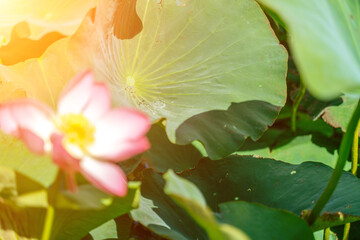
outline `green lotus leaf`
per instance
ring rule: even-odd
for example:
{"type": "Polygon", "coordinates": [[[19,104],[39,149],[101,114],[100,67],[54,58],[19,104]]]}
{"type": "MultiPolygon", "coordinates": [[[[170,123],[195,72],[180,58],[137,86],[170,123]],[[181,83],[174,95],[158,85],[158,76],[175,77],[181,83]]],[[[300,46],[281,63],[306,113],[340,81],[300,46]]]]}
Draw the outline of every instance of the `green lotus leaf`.
{"type": "MultiPolygon", "coordinates": [[[[214,211],[218,211],[219,204],[231,201],[238,200],[261,203],[269,207],[281,209],[290,211],[300,216],[303,210],[311,210],[315,203],[326,186],[332,172],[332,168],[320,163],[312,162],[306,162],[299,165],[295,165],[264,158],[257,158],[249,156],[232,156],[218,161],[213,161],[209,159],[202,159],[196,169],[183,172],[181,176],[193,182],[202,192],[208,204],[214,211]]],[[[344,171],[337,188],[322,212],[321,227],[329,226],[333,226],[356,220],[360,215],[360,205],[358,200],[360,197],[360,192],[353,189],[360,189],[360,182],[356,177],[344,171]],[[333,214],[334,218],[326,218],[325,212],[333,214]]]]}
{"type": "Polygon", "coordinates": [[[359,96],[360,92],[360,82],[359,78],[360,72],[360,37],[359,26],[360,20],[359,1],[347,0],[311,0],[307,1],[299,0],[258,0],[276,12],[284,21],[290,34],[289,42],[297,65],[302,77],[311,93],[318,98],[329,100],[338,96],[344,93],[350,93],[359,96]]]}
{"type": "Polygon", "coordinates": [[[171,168],[172,169],[177,172],[180,172],[195,167],[201,157],[201,153],[192,145],[187,145],[183,146],[174,144],[170,142],[162,125],[160,124],[154,124],[147,135],[148,138],[151,144],[151,148],[143,155],[143,158],[149,165],[151,167],[157,171],[164,172],[171,168]]]}
{"type": "Polygon", "coordinates": [[[282,239],[303,240],[307,239],[311,240],[314,239],[312,232],[306,222],[294,214],[287,211],[269,208],[260,204],[257,204],[239,201],[229,202],[220,204],[221,215],[225,223],[231,224],[244,231],[252,239],[274,239],[272,240],[282,239]]]}
{"type": "MultiPolygon", "coordinates": [[[[256,142],[251,145],[247,146],[243,146],[237,153],[243,155],[254,155],[268,158],[281,159],[285,162],[293,164],[300,164],[304,162],[309,161],[320,162],[334,168],[335,167],[338,155],[336,151],[332,153],[327,150],[325,146],[320,146],[312,141],[313,136],[309,135],[303,136],[297,136],[293,138],[283,139],[282,141],[280,138],[279,143],[271,148],[258,144],[258,148],[256,148],[256,142]],[[251,149],[250,147],[254,147],[255,149],[251,149]]],[[[327,140],[326,138],[322,138],[323,142],[327,140]]]]}
{"type": "Polygon", "coordinates": [[[242,143],[249,137],[253,140],[257,140],[262,135],[269,125],[272,125],[277,117],[281,108],[261,101],[248,101],[250,102],[234,103],[226,110],[215,110],[196,115],[182,123],[176,132],[176,139],[179,144],[184,144],[198,139],[204,146],[208,156],[212,159],[220,159],[227,156],[237,150],[238,150],[242,143]]]}
{"type": "Polygon", "coordinates": [[[195,115],[212,110],[226,110],[232,102],[236,103],[255,100],[263,101],[276,106],[283,106],[286,94],[285,78],[287,57],[286,51],[279,43],[271,29],[267,19],[259,6],[252,0],[201,0],[181,2],[177,1],[157,1],[137,0],[137,12],[143,23],[143,31],[132,39],[120,40],[115,37],[102,41],[101,45],[102,53],[95,65],[99,79],[104,79],[110,84],[116,104],[136,107],[144,111],[154,120],[166,118],[166,130],[171,141],[175,142],[176,130],[182,122],[195,115]]]}
{"type": "MultiPolygon", "coordinates": [[[[220,211],[217,207],[211,210],[205,201],[212,200],[212,198],[219,197],[220,191],[225,195],[232,193],[226,193],[228,189],[235,188],[241,184],[236,183],[226,186],[214,182],[211,176],[206,177],[202,176],[202,181],[195,185],[193,180],[188,176],[194,174],[196,176],[198,171],[209,171],[209,169],[203,169],[197,168],[176,176],[171,170],[162,176],[149,169],[142,172],[144,177],[143,194],[144,199],[139,208],[132,211],[131,214],[134,219],[158,234],[166,238],[175,239],[242,239],[238,236],[237,238],[224,238],[224,228],[228,227],[242,230],[252,239],[261,239],[262,234],[267,234],[267,239],[313,239],[312,234],[310,229],[304,221],[294,214],[286,211],[273,209],[258,205],[242,202],[226,202],[220,205],[220,211]],[[207,196],[214,193],[207,191],[212,187],[216,188],[221,187],[216,195],[207,196]],[[275,229],[270,233],[268,229],[275,229]],[[206,231],[207,235],[203,232],[202,228],[206,231]],[[284,229],[284,231],[277,231],[280,229],[284,229]],[[289,229],[289,223],[292,223],[289,229]],[[174,205],[175,202],[179,206],[174,205]]],[[[234,179],[232,173],[240,170],[232,168],[227,178],[234,179]]],[[[220,169],[222,176],[226,176],[221,167],[220,169]]],[[[216,165],[217,161],[206,160],[212,162],[216,165]]],[[[205,167],[202,164],[198,167],[205,167]]],[[[222,162],[225,160],[218,160],[222,162]]]]}
{"type": "Polygon", "coordinates": [[[56,176],[57,171],[57,167],[53,164],[51,158],[48,156],[39,156],[29,151],[27,147],[20,141],[10,136],[0,132],[0,166],[11,168],[41,184],[46,187],[50,186],[54,180],[56,176]]]}
{"type": "Polygon", "coordinates": [[[306,135],[304,136],[298,136],[292,139],[286,144],[281,144],[273,149],[268,157],[276,159],[284,159],[284,162],[295,164],[300,164],[307,161],[319,162],[327,165],[334,168],[338,157],[337,151],[330,153],[324,146],[320,146],[313,142],[312,139],[313,137],[310,135],[306,135]]]}

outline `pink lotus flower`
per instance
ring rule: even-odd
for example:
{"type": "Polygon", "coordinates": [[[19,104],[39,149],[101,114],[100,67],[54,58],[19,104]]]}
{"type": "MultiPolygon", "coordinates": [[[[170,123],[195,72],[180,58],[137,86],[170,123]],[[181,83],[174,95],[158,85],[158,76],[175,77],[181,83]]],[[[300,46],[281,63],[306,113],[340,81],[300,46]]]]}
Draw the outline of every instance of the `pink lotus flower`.
{"type": "Polygon", "coordinates": [[[95,83],[92,72],[86,72],[75,77],[62,92],[58,105],[57,113],[42,103],[29,99],[15,101],[0,106],[0,128],[6,133],[21,139],[32,151],[38,154],[51,154],[54,163],[66,173],[69,190],[76,191],[75,173],[80,172],[90,182],[101,190],[119,196],[124,196],[127,192],[127,180],[123,171],[115,163],[127,159],[148,149],[150,145],[145,135],[150,127],[150,120],[143,114],[134,110],[122,108],[111,109],[111,102],[109,90],[104,83],[95,83]]]}

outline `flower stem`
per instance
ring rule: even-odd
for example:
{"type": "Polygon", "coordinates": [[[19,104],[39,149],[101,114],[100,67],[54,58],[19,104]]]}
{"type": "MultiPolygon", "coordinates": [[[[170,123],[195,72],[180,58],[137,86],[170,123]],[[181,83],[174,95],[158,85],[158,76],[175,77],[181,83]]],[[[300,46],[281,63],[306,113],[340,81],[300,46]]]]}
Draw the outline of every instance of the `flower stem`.
{"type": "Polygon", "coordinates": [[[55,212],[54,208],[51,203],[48,204],[46,215],[45,222],[42,234],[42,236],[41,240],[50,240],[53,223],[55,214],[55,212]]]}
{"type": "Polygon", "coordinates": [[[293,132],[296,132],[296,121],[297,111],[300,104],[305,94],[306,90],[305,84],[301,81],[300,84],[300,88],[293,103],[292,111],[291,122],[291,128],[293,132]]]}
{"type": "Polygon", "coordinates": [[[343,172],[343,169],[350,153],[350,150],[354,136],[355,130],[360,117],[360,102],[358,102],[357,106],[354,112],[348,125],[347,130],[342,139],[340,146],[338,159],[335,168],[327,185],[324,191],[316,203],[310,214],[306,219],[310,227],[315,221],[330,198],[336,188],[337,185],[343,172]]]}
{"type": "Polygon", "coordinates": [[[330,236],[330,228],[326,228],[324,231],[324,233],[323,240],[329,240],[330,236]]]}
{"type": "MultiPolygon", "coordinates": [[[[354,133],[354,134],[352,150],[352,167],[351,171],[354,176],[356,176],[357,172],[358,162],[358,142],[359,134],[360,122],[359,120],[354,133]]],[[[346,223],[344,227],[344,229],[343,240],[348,240],[349,233],[350,229],[351,223],[346,223]]]]}
{"type": "Polygon", "coordinates": [[[358,144],[360,124],[360,121],[358,121],[354,134],[353,142],[352,153],[352,171],[351,169],[352,174],[356,176],[357,172],[358,164],[358,144]]]}
{"type": "Polygon", "coordinates": [[[348,240],[350,228],[350,223],[346,223],[344,229],[343,240],[348,240]]]}

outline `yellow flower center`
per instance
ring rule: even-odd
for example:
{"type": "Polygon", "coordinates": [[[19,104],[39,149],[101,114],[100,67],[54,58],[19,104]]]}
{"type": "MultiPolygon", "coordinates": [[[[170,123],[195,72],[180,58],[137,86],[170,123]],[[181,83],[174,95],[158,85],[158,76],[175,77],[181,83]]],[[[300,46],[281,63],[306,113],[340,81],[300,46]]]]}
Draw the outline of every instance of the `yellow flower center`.
{"type": "Polygon", "coordinates": [[[89,145],[94,142],[94,138],[95,128],[83,115],[79,114],[69,114],[61,116],[61,122],[58,128],[65,136],[64,140],[68,143],[74,144],[83,149],[84,149],[89,145]]]}

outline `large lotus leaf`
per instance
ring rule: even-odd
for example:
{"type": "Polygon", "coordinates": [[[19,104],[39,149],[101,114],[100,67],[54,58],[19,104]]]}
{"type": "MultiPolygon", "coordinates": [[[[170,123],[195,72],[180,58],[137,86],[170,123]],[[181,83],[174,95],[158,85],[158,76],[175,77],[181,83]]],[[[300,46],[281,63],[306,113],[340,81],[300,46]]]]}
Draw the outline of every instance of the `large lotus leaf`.
{"type": "Polygon", "coordinates": [[[230,221],[229,224],[218,223],[215,216],[212,212],[210,208],[206,205],[206,201],[203,196],[201,192],[193,183],[186,179],[177,176],[172,170],[168,170],[163,176],[166,182],[164,189],[164,192],[168,195],[180,206],[185,209],[190,216],[203,228],[206,230],[207,234],[210,239],[229,240],[246,240],[250,239],[240,230],[232,226],[230,221]]]}
{"type": "MultiPolygon", "coordinates": [[[[46,103],[55,108],[58,97],[61,91],[66,84],[75,74],[75,72],[70,62],[66,51],[68,44],[68,38],[56,42],[49,47],[42,57],[25,61],[11,66],[6,66],[0,65],[0,81],[6,83],[10,83],[14,90],[23,91],[28,97],[35,98],[46,103]]],[[[0,91],[4,92],[9,90],[5,83],[5,88],[1,85],[0,91]]]]}
{"type": "Polygon", "coordinates": [[[201,153],[192,145],[187,145],[183,146],[174,144],[170,142],[162,125],[154,124],[148,133],[147,136],[151,144],[151,148],[143,155],[143,159],[153,168],[157,171],[164,172],[171,168],[175,171],[178,172],[195,167],[201,157],[201,153]]]}
{"type": "Polygon", "coordinates": [[[283,210],[278,210],[266,207],[262,205],[238,201],[229,202],[220,204],[221,215],[224,222],[231,224],[244,231],[252,239],[268,239],[266,240],[288,239],[297,240],[314,239],[312,232],[306,222],[294,214],[283,210]]]}
{"type": "Polygon", "coordinates": [[[10,39],[12,30],[15,25],[21,22],[25,22],[27,26],[17,30],[17,34],[22,37],[27,37],[30,39],[36,40],[50,32],[58,32],[64,35],[70,35],[75,32],[88,10],[96,6],[96,0],[90,0],[85,1],[81,0],[65,0],[61,1],[53,0],[34,0],[30,1],[24,0],[0,0],[0,46],[7,43],[10,39]]]}
{"type": "Polygon", "coordinates": [[[48,156],[40,156],[36,155],[29,151],[25,145],[20,141],[12,137],[2,133],[0,133],[0,166],[4,166],[13,169],[26,176],[41,184],[46,187],[50,185],[54,180],[56,176],[57,168],[52,162],[51,158],[48,156]]]}
{"type": "Polygon", "coordinates": [[[176,139],[178,143],[183,144],[196,140],[199,140],[203,143],[210,158],[217,159],[227,156],[237,150],[247,137],[251,137],[252,140],[257,140],[261,135],[274,121],[279,114],[280,108],[268,103],[260,101],[248,101],[250,102],[234,103],[226,110],[215,110],[197,115],[184,122],[176,131],[176,139]]]}
{"type": "Polygon", "coordinates": [[[1,82],[0,90],[2,94],[1,94],[0,98],[0,102],[10,101],[12,100],[26,97],[26,93],[25,90],[18,87],[12,83],[10,82],[1,82]]]}
{"type": "Polygon", "coordinates": [[[311,91],[314,96],[323,99],[331,99],[338,96],[342,93],[347,93],[360,94],[360,81],[358,76],[360,75],[360,34],[359,29],[360,13],[358,10],[360,6],[358,1],[348,0],[311,0],[307,1],[297,0],[258,0],[262,3],[277,12],[287,25],[290,36],[290,43],[294,57],[303,79],[306,83],[307,88],[311,91]]]}
{"type": "MultiPolygon", "coordinates": [[[[288,138],[284,137],[278,140],[276,144],[270,148],[268,145],[264,145],[264,142],[252,142],[248,141],[235,153],[242,155],[254,155],[263,157],[268,158],[280,159],[287,163],[296,164],[300,164],[304,162],[310,161],[319,162],[334,168],[338,157],[337,151],[331,152],[327,149],[328,145],[330,141],[326,138],[320,137],[315,137],[311,135],[305,135],[303,136],[299,136],[288,138]],[[327,143],[322,145],[321,143],[327,143]]],[[[348,169],[351,164],[347,164],[346,169],[348,169]]]]}
{"type": "Polygon", "coordinates": [[[256,100],[267,102],[275,106],[283,106],[286,94],[285,85],[285,79],[287,55],[285,50],[278,42],[261,8],[253,0],[207,0],[187,1],[186,4],[179,1],[157,1],[137,0],[137,11],[144,25],[143,31],[131,40],[120,40],[115,37],[101,42],[102,54],[95,65],[99,75],[110,83],[118,104],[134,106],[148,113],[153,120],[167,118],[166,130],[171,141],[175,143],[175,133],[180,124],[194,115],[212,110],[225,110],[234,102],[242,102],[256,100]]]}
{"type": "Polygon", "coordinates": [[[333,106],[326,108],[323,117],[324,120],[333,127],[340,128],[345,132],[346,130],[351,117],[356,108],[358,101],[358,99],[349,96],[345,96],[344,98],[343,96],[343,103],[337,106],[333,106]]]}
{"type": "MultiPolygon", "coordinates": [[[[231,156],[225,159],[216,161],[204,159],[200,162],[197,168],[193,170],[185,171],[181,176],[187,178],[197,185],[204,195],[209,206],[216,212],[220,203],[236,200],[240,200],[261,203],[270,207],[288,210],[298,215],[300,215],[303,210],[312,208],[324,189],[329,179],[332,172],[331,168],[320,163],[310,162],[303,163],[299,165],[294,165],[270,159],[265,159],[248,156],[231,156]]],[[[341,178],[338,186],[331,198],[324,208],[323,213],[328,212],[334,214],[332,218],[323,218],[322,225],[324,227],[324,220],[328,226],[356,220],[350,216],[360,217],[360,205],[358,200],[360,196],[360,191],[356,191],[360,186],[359,180],[350,173],[344,172],[341,178]]]]}
{"type": "MultiPolygon", "coordinates": [[[[209,234],[211,233],[210,229],[215,232],[221,224],[214,222],[212,214],[206,203],[202,193],[193,184],[178,176],[168,173],[164,175],[166,182],[164,190],[166,194],[161,190],[164,186],[164,181],[160,175],[151,170],[146,170],[143,172],[144,180],[143,193],[149,199],[146,199],[146,207],[140,204],[140,208],[132,211],[131,213],[135,221],[138,221],[160,235],[172,239],[208,239],[207,235],[200,235],[199,229],[199,225],[203,226],[209,234]],[[173,200],[187,211],[189,215],[196,219],[198,225],[190,221],[188,215],[184,215],[180,208],[174,205],[167,195],[169,195],[173,200]]],[[[246,205],[244,211],[233,211],[238,220],[234,220],[230,213],[226,212],[226,207],[219,213],[214,214],[219,217],[218,220],[239,227],[241,223],[243,228],[238,228],[249,234],[252,239],[263,239],[261,238],[253,238],[256,230],[260,232],[257,236],[269,233],[264,230],[275,228],[269,235],[269,239],[290,239],[299,231],[303,231],[302,239],[312,239],[311,231],[303,220],[291,213],[284,211],[267,208],[263,206],[258,206],[250,204],[242,203],[242,206],[246,205]],[[294,223],[288,231],[277,231],[276,233],[281,235],[275,235],[275,229],[284,228],[285,222],[287,227],[290,222],[294,223]],[[246,214],[250,211],[255,214],[246,214]],[[283,238],[278,237],[283,235],[283,238]]],[[[208,181],[208,185],[214,184],[211,180],[204,178],[202,184],[197,186],[203,190],[207,191],[207,186],[202,185],[208,181]]],[[[224,193],[234,186],[228,186],[227,189],[223,189],[224,193]]],[[[220,237],[214,238],[210,237],[215,235],[208,235],[210,239],[221,239],[220,237]]],[[[191,170],[191,175],[198,170],[191,170]]]]}
{"type": "Polygon", "coordinates": [[[23,25],[27,26],[25,22],[22,22],[17,25],[13,29],[11,41],[6,45],[0,47],[0,63],[4,65],[12,65],[26,60],[32,58],[40,57],[51,44],[56,41],[64,37],[64,36],[56,32],[47,33],[42,37],[38,40],[29,39],[24,36],[19,36],[15,30],[23,25]]]}

